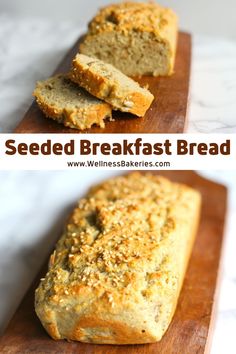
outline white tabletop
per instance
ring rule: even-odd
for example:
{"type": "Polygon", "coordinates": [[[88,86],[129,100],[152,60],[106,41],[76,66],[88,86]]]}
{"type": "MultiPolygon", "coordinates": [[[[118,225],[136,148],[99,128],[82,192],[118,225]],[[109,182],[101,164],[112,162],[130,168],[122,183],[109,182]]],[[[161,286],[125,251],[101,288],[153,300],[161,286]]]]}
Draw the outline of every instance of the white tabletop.
{"type": "MultiPolygon", "coordinates": [[[[36,81],[48,77],[53,71],[62,58],[78,37],[85,29],[79,28],[76,22],[54,22],[47,20],[23,18],[2,14],[0,19],[0,132],[12,132],[21,119],[32,101],[32,92],[36,81]]],[[[236,133],[236,72],[235,68],[236,56],[236,41],[227,39],[202,36],[194,36],[193,47],[192,82],[190,96],[189,123],[187,133],[236,133]]]]}
{"type": "MultiPolygon", "coordinates": [[[[60,232],[68,210],[87,189],[92,184],[116,174],[115,172],[99,171],[94,172],[88,171],[38,172],[29,172],[0,172],[0,197],[1,203],[0,226],[1,231],[0,246],[0,327],[1,331],[14,312],[40,267],[45,260],[45,256],[53,243],[51,239],[60,232]]],[[[236,272],[235,261],[236,241],[235,234],[236,228],[235,224],[236,214],[236,172],[202,172],[202,174],[217,181],[224,182],[229,188],[230,194],[228,217],[226,232],[226,243],[223,258],[223,278],[220,289],[220,297],[218,306],[216,323],[211,354],[235,354],[236,350],[235,340],[236,316],[236,272]]]]}

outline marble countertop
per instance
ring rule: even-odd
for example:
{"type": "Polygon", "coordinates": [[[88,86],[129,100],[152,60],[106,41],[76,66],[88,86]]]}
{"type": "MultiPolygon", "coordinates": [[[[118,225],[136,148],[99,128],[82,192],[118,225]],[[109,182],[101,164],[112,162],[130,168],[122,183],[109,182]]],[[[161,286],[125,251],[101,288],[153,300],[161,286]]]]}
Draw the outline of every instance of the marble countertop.
{"type": "MultiPolygon", "coordinates": [[[[6,14],[0,14],[0,133],[12,132],[32,101],[31,95],[36,81],[45,78],[51,74],[66,52],[72,45],[77,38],[85,29],[81,29],[76,22],[49,22],[48,20],[13,17],[6,14]]],[[[226,39],[201,36],[195,35],[193,43],[193,54],[192,79],[190,97],[189,122],[187,133],[236,133],[236,66],[236,41],[226,39]]]]}
{"type": "MultiPolygon", "coordinates": [[[[1,232],[0,245],[0,330],[3,330],[42,264],[52,243],[53,236],[58,235],[64,223],[67,212],[76,201],[91,184],[116,174],[118,172],[98,171],[94,173],[86,170],[82,171],[46,172],[32,172],[26,171],[22,172],[0,172],[0,198],[1,202],[0,225],[1,232]]],[[[235,262],[236,240],[235,236],[236,230],[235,222],[236,216],[236,172],[220,172],[201,172],[204,176],[228,185],[229,191],[229,208],[226,231],[226,240],[223,258],[223,276],[220,288],[220,293],[212,346],[210,354],[236,354],[235,338],[236,318],[236,271],[235,262]]]]}

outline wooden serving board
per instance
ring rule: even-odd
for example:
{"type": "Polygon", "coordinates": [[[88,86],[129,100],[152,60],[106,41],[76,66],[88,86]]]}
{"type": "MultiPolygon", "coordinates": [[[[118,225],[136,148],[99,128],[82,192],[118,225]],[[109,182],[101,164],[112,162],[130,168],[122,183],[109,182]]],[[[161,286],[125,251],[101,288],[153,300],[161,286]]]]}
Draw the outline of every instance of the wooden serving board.
{"type": "MultiPolygon", "coordinates": [[[[137,80],[142,85],[148,84],[151,92],[156,97],[151,107],[143,118],[139,118],[127,113],[118,112],[114,112],[113,116],[115,120],[111,122],[108,121],[104,129],[95,126],[90,129],[83,131],[83,133],[183,133],[186,125],[190,75],[191,57],[191,36],[186,33],[180,32],[179,36],[176,61],[174,76],[158,78],[150,77],[143,77],[137,80]]],[[[34,102],[20,123],[15,130],[16,133],[81,133],[82,131],[67,128],[62,125],[57,123],[50,119],[45,118],[44,114],[40,111],[36,103],[34,102]]],[[[54,73],[67,72],[69,69],[73,58],[78,51],[80,38],[73,47],[67,54],[54,73]]]]}
{"type": "Polygon", "coordinates": [[[8,354],[26,354],[30,353],[39,354],[70,354],[75,353],[86,354],[184,354],[207,353],[210,343],[217,294],[216,290],[223,236],[227,199],[227,191],[225,187],[202,178],[195,173],[190,171],[178,172],[173,171],[160,173],[175,181],[186,183],[200,191],[203,198],[202,213],[199,230],[179,300],[176,312],[168,331],[160,342],[155,344],[120,346],[86,344],[78,343],[69,343],[65,341],[55,341],[50,338],[42,327],[34,312],[33,300],[34,296],[34,291],[39,283],[39,279],[45,274],[45,267],[39,275],[21,304],[0,341],[0,353],[8,354]]]}

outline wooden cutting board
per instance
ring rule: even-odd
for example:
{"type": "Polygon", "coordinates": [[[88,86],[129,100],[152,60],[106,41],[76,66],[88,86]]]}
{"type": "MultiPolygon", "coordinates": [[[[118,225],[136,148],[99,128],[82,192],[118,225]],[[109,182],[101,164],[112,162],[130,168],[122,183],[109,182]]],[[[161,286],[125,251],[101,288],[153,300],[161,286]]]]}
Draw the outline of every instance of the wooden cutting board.
{"type": "Polygon", "coordinates": [[[188,171],[180,172],[160,172],[174,181],[183,182],[199,190],[203,198],[202,213],[199,230],[193,252],[187,272],[175,315],[167,332],[159,343],[148,345],[115,346],[74,343],[69,343],[65,341],[53,341],[45,332],[35,314],[33,302],[34,291],[38,284],[40,279],[45,272],[45,267],[39,275],[21,304],[0,341],[0,353],[8,354],[26,354],[30,353],[39,354],[73,354],[77,353],[84,354],[191,354],[208,352],[210,343],[217,296],[216,287],[218,277],[227,201],[227,190],[223,186],[204,179],[193,172],[188,171]]]}
{"type": "MultiPolygon", "coordinates": [[[[175,74],[170,77],[157,78],[149,77],[143,77],[138,80],[142,86],[148,84],[151,92],[155,95],[155,99],[151,107],[143,118],[139,118],[127,113],[118,112],[114,112],[115,121],[106,123],[105,130],[95,126],[83,132],[88,133],[183,133],[186,125],[190,75],[191,57],[191,35],[181,32],[179,36],[175,69],[175,74]]],[[[70,129],[49,119],[47,119],[39,109],[36,103],[34,102],[20,123],[15,130],[16,133],[82,133],[75,129],[70,129]]],[[[75,44],[73,48],[69,51],[61,63],[54,73],[67,72],[71,66],[71,62],[78,50],[80,39],[75,44]]]]}

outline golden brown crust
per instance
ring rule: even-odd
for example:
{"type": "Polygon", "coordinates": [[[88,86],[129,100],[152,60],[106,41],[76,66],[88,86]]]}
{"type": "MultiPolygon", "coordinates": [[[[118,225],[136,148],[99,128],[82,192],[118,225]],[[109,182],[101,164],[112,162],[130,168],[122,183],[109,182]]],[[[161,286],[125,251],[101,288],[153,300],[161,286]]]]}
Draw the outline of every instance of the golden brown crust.
{"type": "Polygon", "coordinates": [[[146,89],[140,87],[138,83],[129,78],[110,65],[102,62],[98,60],[87,57],[95,64],[94,66],[85,65],[83,61],[84,55],[78,54],[73,61],[73,67],[70,73],[71,80],[84,88],[91,94],[98,98],[103,100],[110,104],[115,110],[120,110],[124,112],[128,112],[141,117],[144,116],[154,100],[154,96],[146,89]],[[105,69],[100,72],[94,68],[97,65],[101,66],[105,69]],[[114,71],[120,75],[120,80],[113,77],[114,71]],[[130,84],[129,88],[126,87],[130,84]]]}
{"type": "Polygon", "coordinates": [[[97,125],[104,129],[105,125],[104,120],[108,118],[111,119],[112,117],[111,109],[110,105],[106,104],[99,104],[91,110],[79,109],[73,110],[73,111],[65,109],[63,110],[55,110],[55,107],[50,106],[46,103],[37,98],[37,102],[40,108],[43,112],[47,118],[53,119],[67,127],[74,129],[78,129],[83,130],[91,128],[93,125],[97,125]]]}
{"type": "Polygon", "coordinates": [[[177,16],[171,9],[163,7],[155,3],[129,2],[124,2],[120,3],[114,4],[102,8],[89,24],[89,35],[96,35],[102,32],[117,31],[129,32],[131,30],[135,30],[145,32],[151,32],[164,39],[169,36],[170,29],[177,21],[177,16]]]}
{"type": "MultiPolygon", "coordinates": [[[[153,3],[125,2],[121,3],[115,4],[102,8],[89,24],[89,29],[87,34],[80,46],[81,53],[88,54],[88,48],[96,37],[98,41],[101,35],[102,36],[107,34],[114,33],[114,41],[118,33],[121,33],[125,36],[131,36],[130,48],[132,48],[132,33],[149,33],[157,41],[164,43],[168,51],[168,56],[169,60],[168,65],[168,69],[165,75],[171,75],[173,72],[176,52],[178,28],[178,19],[175,13],[171,9],[163,7],[157,4],[153,3]]],[[[154,67],[152,75],[156,76],[155,69],[154,67]]]]}
{"type": "MultiPolygon", "coordinates": [[[[89,128],[95,124],[102,128],[106,127],[105,126],[104,120],[108,118],[111,119],[112,117],[112,110],[110,105],[104,102],[102,102],[84,107],[80,107],[78,102],[78,107],[73,108],[64,107],[63,109],[55,104],[51,105],[42,92],[43,83],[39,82],[34,90],[33,95],[36,99],[36,102],[47,118],[51,118],[59,123],[61,123],[67,127],[77,129],[84,130],[89,128]]],[[[61,74],[56,76],[62,76],[61,74]]]]}
{"type": "Polygon", "coordinates": [[[164,178],[151,175],[141,175],[137,173],[109,180],[92,189],[85,198],[81,200],[72,215],[64,233],[51,258],[49,271],[41,282],[36,292],[35,305],[37,314],[48,333],[55,339],[67,339],[95,343],[118,344],[129,344],[150,343],[160,340],[168,327],[174,313],[194,240],[200,212],[200,196],[198,192],[186,186],[172,183],[164,178]]]}

